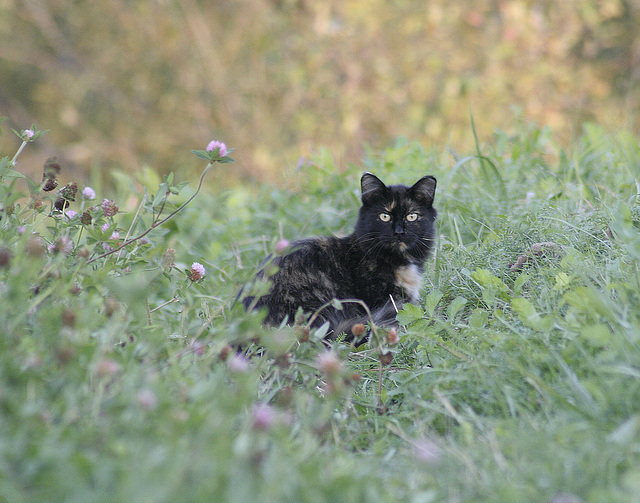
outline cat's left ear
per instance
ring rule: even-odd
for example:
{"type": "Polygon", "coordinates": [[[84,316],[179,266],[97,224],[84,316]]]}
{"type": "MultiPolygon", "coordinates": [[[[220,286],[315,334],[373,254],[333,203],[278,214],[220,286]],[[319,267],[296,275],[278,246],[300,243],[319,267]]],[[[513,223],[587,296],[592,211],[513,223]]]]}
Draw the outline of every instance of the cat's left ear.
{"type": "Polygon", "coordinates": [[[418,198],[423,200],[430,207],[433,203],[437,182],[435,177],[429,175],[424,177],[419,180],[411,187],[410,192],[414,194],[418,198]]]}
{"type": "Polygon", "coordinates": [[[377,194],[379,194],[387,189],[386,185],[378,178],[374,175],[366,171],[361,177],[361,181],[362,199],[363,203],[370,199],[377,194]]]}

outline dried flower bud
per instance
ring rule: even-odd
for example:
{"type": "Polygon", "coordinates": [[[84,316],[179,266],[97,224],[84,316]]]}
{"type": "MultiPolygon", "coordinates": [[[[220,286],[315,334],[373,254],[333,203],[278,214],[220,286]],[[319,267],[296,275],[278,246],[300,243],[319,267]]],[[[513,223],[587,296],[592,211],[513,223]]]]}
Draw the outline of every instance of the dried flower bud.
{"type": "Polygon", "coordinates": [[[41,238],[37,236],[33,236],[27,240],[25,247],[27,254],[33,257],[41,257],[44,253],[44,246],[41,238]]]}
{"type": "Polygon", "coordinates": [[[296,334],[299,342],[305,342],[309,341],[310,331],[309,327],[305,326],[300,326],[296,327],[296,334]]]}
{"type": "Polygon", "coordinates": [[[58,186],[57,177],[61,171],[61,167],[59,161],[56,157],[51,157],[46,160],[44,165],[42,181],[43,185],[43,191],[52,191],[58,186]]]}
{"type": "Polygon", "coordinates": [[[229,345],[225,345],[221,350],[219,354],[219,357],[221,361],[226,361],[233,351],[233,348],[229,345]]]}
{"type": "Polygon", "coordinates": [[[84,211],[81,216],[80,219],[81,224],[87,226],[91,225],[92,221],[92,217],[89,211],[84,211]]]}
{"type": "Polygon", "coordinates": [[[65,236],[60,236],[62,237],[57,238],[55,242],[48,245],[48,251],[53,254],[61,254],[68,255],[72,251],[73,247],[73,242],[69,238],[65,236]]]}
{"type": "Polygon", "coordinates": [[[393,354],[390,352],[379,353],[379,359],[383,366],[385,366],[390,365],[393,360],[393,354]]]}
{"type": "Polygon", "coordinates": [[[366,326],[361,323],[357,323],[352,326],[351,330],[354,336],[358,338],[364,335],[364,334],[366,330],[366,326]]]}
{"type": "Polygon", "coordinates": [[[11,254],[9,249],[4,247],[0,247],[0,268],[8,268],[10,264],[11,256],[11,254]]]}
{"type": "Polygon", "coordinates": [[[319,370],[329,377],[335,376],[341,374],[343,369],[343,365],[338,356],[334,351],[329,350],[321,353],[317,356],[317,363],[319,370]]]}
{"type": "Polygon", "coordinates": [[[170,248],[169,248],[162,254],[161,265],[163,269],[170,269],[175,267],[175,250],[170,248]]]}
{"type": "Polygon", "coordinates": [[[77,255],[81,258],[87,259],[90,255],[90,252],[88,248],[84,247],[79,250],[78,249],[77,255]]]}
{"type": "Polygon", "coordinates": [[[47,179],[42,181],[45,183],[42,189],[43,191],[48,192],[54,190],[58,185],[58,183],[56,179],[47,179]]]}
{"type": "Polygon", "coordinates": [[[62,313],[61,318],[63,326],[67,327],[72,328],[75,326],[76,316],[76,314],[72,311],[68,309],[64,309],[62,313]]]}
{"type": "Polygon", "coordinates": [[[30,204],[29,207],[37,211],[41,209],[44,205],[44,201],[41,199],[37,198],[30,202],[30,204]]]}
{"type": "Polygon", "coordinates": [[[69,204],[69,203],[74,201],[77,193],[77,185],[75,182],[71,182],[64,187],[59,191],[58,196],[54,204],[55,208],[60,211],[64,211],[69,204]]]}
{"type": "Polygon", "coordinates": [[[387,343],[391,345],[396,344],[399,342],[399,336],[396,328],[391,328],[388,332],[386,336],[386,339],[387,343]]]}
{"type": "Polygon", "coordinates": [[[111,317],[119,308],[119,303],[115,298],[111,297],[110,297],[106,299],[105,304],[105,313],[107,317],[111,317]]]}
{"type": "Polygon", "coordinates": [[[194,262],[191,267],[188,277],[192,282],[197,282],[204,278],[206,271],[203,265],[197,262],[194,262]]]}

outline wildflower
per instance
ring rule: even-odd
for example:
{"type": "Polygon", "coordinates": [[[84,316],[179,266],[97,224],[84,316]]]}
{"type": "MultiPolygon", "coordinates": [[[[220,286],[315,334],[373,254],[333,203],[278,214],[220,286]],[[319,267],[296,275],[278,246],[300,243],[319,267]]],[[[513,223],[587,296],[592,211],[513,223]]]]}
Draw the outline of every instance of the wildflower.
{"type": "Polygon", "coordinates": [[[388,333],[387,332],[386,339],[387,343],[391,345],[396,344],[399,342],[399,336],[397,331],[395,328],[391,328],[388,333]]]}
{"type": "Polygon", "coordinates": [[[219,157],[225,157],[227,152],[227,146],[222,142],[213,140],[209,143],[206,148],[206,152],[209,152],[215,154],[219,157]]]}
{"type": "Polygon", "coordinates": [[[114,201],[106,199],[103,199],[101,206],[103,210],[104,216],[109,217],[115,216],[118,212],[118,208],[114,201]]]}
{"type": "Polygon", "coordinates": [[[229,357],[227,363],[229,370],[235,373],[242,373],[246,372],[249,368],[249,360],[245,356],[235,353],[229,357]]]}
{"type": "Polygon", "coordinates": [[[42,190],[48,192],[54,190],[58,185],[57,176],[60,174],[61,168],[59,161],[57,157],[50,157],[46,159],[43,170],[43,175],[42,182],[44,185],[42,190]]]}
{"type": "Polygon", "coordinates": [[[34,131],[30,129],[27,129],[22,131],[22,137],[24,141],[30,141],[34,138],[35,134],[35,132],[34,131]]]}
{"type": "Polygon", "coordinates": [[[47,248],[50,253],[55,254],[62,254],[67,255],[72,251],[73,247],[73,243],[67,236],[63,236],[56,239],[54,243],[49,244],[47,248]]]}
{"type": "Polygon", "coordinates": [[[74,218],[77,214],[77,212],[73,210],[68,210],[65,214],[66,217],[70,220],[74,218]]]}
{"type": "Polygon", "coordinates": [[[120,235],[121,234],[117,231],[113,231],[109,239],[114,240],[115,240],[119,239],[120,235]]]}
{"type": "Polygon", "coordinates": [[[84,211],[81,216],[80,219],[81,224],[85,225],[86,226],[91,225],[92,221],[92,217],[90,213],[88,211],[84,211]]]}
{"type": "Polygon", "coordinates": [[[68,184],[64,187],[58,192],[58,196],[54,204],[55,208],[60,211],[64,211],[69,205],[69,203],[75,201],[77,190],[77,184],[73,182],[68,184]]]}
{"type": "Polygon", "coordinates": [[[383,366],[384,365],[390,365],[393,360],[393,354],[390,352],[381,352],[379,355],[379,359],[383,366]]]}
{"type": "Polygon", "coordinates": [[[260,431],[265,431],[271,428],[275,420],[275,412],[272,406],[264,403],[255,404],[252,409],[252,416],[253,428],[260,431]]]}
{"type": "Polygon", "coordinates": [[[154,392],[148,388],[144,388],[139,390],[137,394],[137,401],[141,408],[147,410],[155,410],[157,407],[157,398],[154,392]]]}
{"type": "Polygon", "coordinates": [[[356,338],[363,336],[366,330],[365,324],[361,323],[357,323],[352,326],[351,330],[353,334],[356,338]]]}
{"type": "Polygon", "coordinates": [[[17,227],[17,230],[18,234],[24,234],[24,233],[26,230],[27,229],[23,226],[21,225],[17,227]]]}
{"type": "Polygon", "coordinates": [[[95,369],[95,374],[99,377],[105,377],[110,376],[116,373],[120,370],[120,365],[113,360],[109,359],[102,359],[96,364],[95,369]]]}
{"type": "Polygon", "coordinates": [[[325,351],[318,355],[316,360],[319,368],[322,372],[328,376],[335,376],[341,373],[343,368],[342,363],[334,351],[328,350],[330,351],[325,351]]]}
{"type": "Polygon", "coordinates": [[[280,239],[275,245],[274,252],[275,250],[276,255],[281,255],[289,248],[290,244],[289,240],[284,239],[280,239]]]}
{"type": "Polygon", "coordinates": [[[92,200],[95,199],[96,195],[95,191],[90,187],[88,186],[83,189],[83,190],[82,194],[84,198],[88,200],[92,200]]]}
{"type": "Polygon", "coordinates": [[[194,262],[191,267],[188,277],[191,281],[196,282],[200,281],[206,275],[206,271],[203,265],[197,262],[194,262]]]}

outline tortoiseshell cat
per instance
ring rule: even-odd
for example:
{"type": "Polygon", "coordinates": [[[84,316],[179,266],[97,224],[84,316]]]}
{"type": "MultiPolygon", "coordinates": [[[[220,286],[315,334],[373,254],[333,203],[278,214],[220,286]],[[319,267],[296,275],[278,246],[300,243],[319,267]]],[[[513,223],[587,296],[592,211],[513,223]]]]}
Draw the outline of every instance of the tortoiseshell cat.
{"type": "MultiPolygon", "coordinates": [[[[436,178],[426,175],[410,187],[403,185],[386,185],[371,173],[364,173],[361,179],[362,205],[354,231],[351,235],[341,238],[332,236],[316,237],[293,242],[290,253],[273,259],[279,270],[271,277],[272,285],[270,291],[255,303],[255,307],[266,307],[269,311],[264,323],[277,326],[285,319],[292,323],[299,306],[307,313],[314,313],[322,306],[333,299],[359,299],[369,307],[375,323],[388,326],[395,325],[396,308],[400,308],[404,301],[414,302],[418,299],[424,265],[433,247],[437,210],[432,206],[436,187],[436,178]]],[[[369,321],[361,304],[343,302],[341,311],[332,306],[322,309],[312,325],[319,326],[328,321],[330,326],[329,338],[345,332],[348,339],[354,338],[349,330],[354,323],[369,321]]],[[[246,308],[253,304],[254,298],[244,299],[246,308]]]]}

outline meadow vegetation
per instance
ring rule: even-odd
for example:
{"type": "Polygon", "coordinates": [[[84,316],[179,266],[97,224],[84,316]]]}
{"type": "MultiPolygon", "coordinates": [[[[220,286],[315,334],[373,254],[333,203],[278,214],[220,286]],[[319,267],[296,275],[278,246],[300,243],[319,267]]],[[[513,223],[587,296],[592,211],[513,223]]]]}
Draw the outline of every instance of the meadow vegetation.
{"type": "MultiPolygon", "coordinates": [[[[42,178],[32,179],[21,173],[20,155],[46,137],[34,128],[18,131],[22,150],[0,161],[0,501],[156,502],[161,501],[244,501],[575,502],[634,502],[640,492],[640,207],[639,203],[640,141],[629,132],[610,134],[590,125],[569,149],[558,148],[549,129],[523,125],[515,135],[499,132],[465,156],[423,147],[404,138],[382,151],[369,150],[362,164],[341,170],[328,150],[288,172],[290,190],[267,185],[198,192],[199,184],[149,172],[118,176],[112,200],[81,185],[55,186],[64,164],[50,158],[42,178]],[[370,170],[387,182],[410,182],[427,173],[437,176],[438,244],[426,270],[422,301],[399,312],[399,343],[382,330],[368,343],[355,349],[337,340],[328,351],[320,330],[308,330],[302,318],[298,326],[265,329],[260,312],[246,312],[235,300],[242,284],[257,292],[265,285],[251,283],[258,266],[283,241],[321,233],[349,234],[359,206],[358,181],[362,170],[370,170]]],[[[196,152],[206,179],[235,168],[216,150],[196,152]]]]}

